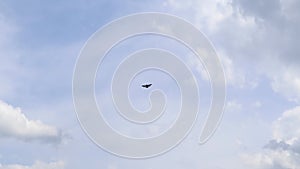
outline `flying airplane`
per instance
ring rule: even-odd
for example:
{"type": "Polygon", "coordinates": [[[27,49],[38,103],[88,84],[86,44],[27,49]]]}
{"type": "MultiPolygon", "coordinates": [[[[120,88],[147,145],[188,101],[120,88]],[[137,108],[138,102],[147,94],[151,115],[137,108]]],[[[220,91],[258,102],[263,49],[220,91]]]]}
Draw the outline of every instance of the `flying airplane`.
{"type": "Polygon", "coordinates": [[[153,85],[151,84],[143,84],[142,87],[147,88],[148,88],[153,85]]]}

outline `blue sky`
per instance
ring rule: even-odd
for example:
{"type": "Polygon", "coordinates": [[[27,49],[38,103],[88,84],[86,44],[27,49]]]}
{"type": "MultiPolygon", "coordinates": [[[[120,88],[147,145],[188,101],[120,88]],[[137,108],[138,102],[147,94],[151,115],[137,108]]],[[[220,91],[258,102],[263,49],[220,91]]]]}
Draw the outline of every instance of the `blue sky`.
{"type": "MultiPolygon", "coordinates": [[[[153,1],[37,1],[26,1],[2,0],[0,4],[0,169],[71,169],[91,168],[116,169],[137,168],[158,169],[165,168],[218,169],[239,168],[252,169],[300,169],[300,110],[299,106],[300,98],[300,52],[298,47],[300,34],[300,3],[296,0],[281,1],[277,0],[254,1],[238,0],[203,0],[179,1],[175,0],[153,1]],[[108,81],[111,77],[116,64],[127,55],[139,49],[154,47],[158,47],[175,52],[183,62],[189,65],[199,84],[200,106],[200,115],[188,137],[178,146],[162,156],[141,160],[133,160],[117,157],[101,149],[90,140],[80,127],[73,105],[72,92],[72,76],[77,57],[86,40],[97,30],[114,19],[138,12],[162,12],[175,15],[185,19],[193,24],[204,33],[214,46],[224,67],[227,83],[227,94],[226,107],[222,122],[213,137],[205,145],[197,145],[198,139],[210,101],[210,86],[205,77],[204,69],[201,63],[196,61],[190,51],[173,41],[165,37],[150,36],[134,37],[114,48],[104,61],[104,66],[97,76],[96,96],[99,102],[107,105],[104,115],[115,128],[127,134],[140,135],[144,136],[149,130],[122,122],[113,109],[112,101],[107,98],[109,85],[108,81]]],[[[170,116],[158,122],[154,132],[165,130],[175,117],[171,112],[178,110],[178,90],[173,80],[165,75],[155,71],[143,73],[135,79],[130,89],[133,105],[141,109],[147,108],[148,104],[147,100],[148,90],[137,89],[142,81],[150,79],[160,89],[164,90],[170,99],[167,108],[170,116]]]]}

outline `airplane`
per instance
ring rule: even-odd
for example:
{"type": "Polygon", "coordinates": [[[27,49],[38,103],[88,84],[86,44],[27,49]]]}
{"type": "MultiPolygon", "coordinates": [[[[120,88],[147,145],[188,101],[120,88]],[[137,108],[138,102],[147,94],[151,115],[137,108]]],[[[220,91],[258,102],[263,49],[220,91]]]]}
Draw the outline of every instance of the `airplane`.
{"type": "Polygon", "coordinates": [[[151,84],[143,84],[142,87],[147,88],[148,88],[153,85],[151,84]]]}

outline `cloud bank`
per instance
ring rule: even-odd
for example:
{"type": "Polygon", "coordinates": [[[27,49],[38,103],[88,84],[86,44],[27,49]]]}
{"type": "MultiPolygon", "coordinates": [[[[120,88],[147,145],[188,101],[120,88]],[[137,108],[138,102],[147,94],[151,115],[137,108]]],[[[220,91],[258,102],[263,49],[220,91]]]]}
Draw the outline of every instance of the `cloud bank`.
{"type": "Polygon", "coordinates": [[[265,148],[262,151],[254,154],[243,155],[243,158],[247,165],[254,169],[300,169],[300,106],[286,111],[273,123],[273,139],[263,147],[265,148]]]}
{"type": "Polygon", "coordinates": [[[62,134],[61,131],[54,127],[49,125],[47,125],[38,120],[29,120],[22,112],[20,108],[16,108],[2,101],[0,101],[0,138],[13,138],[24,141],[37,141],[51,143],[57,143],[61,142],[62,138],[62,134]]]}

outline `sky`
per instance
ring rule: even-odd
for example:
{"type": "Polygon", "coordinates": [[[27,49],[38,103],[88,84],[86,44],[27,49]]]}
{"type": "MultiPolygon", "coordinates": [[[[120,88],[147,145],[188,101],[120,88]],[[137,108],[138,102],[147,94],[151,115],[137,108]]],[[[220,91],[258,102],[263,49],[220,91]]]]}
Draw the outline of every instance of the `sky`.
{"type": "Polygon", "coordinates": [[[184,169],[300,169],[300,50],[298,46],[300,42],[300,1],[294,0],[281,1],[277,0],[192,0],[188,1],[170,0],[138,1],[134,0],[120,1],[85,1],[81,0],[65,1],[44,1],[32,0],[28,1],[2,0],[0,4],[0,169],[79,169],[83,168],[98,169],[130,169],[135,168],[158,169],[167,168],[184,169]],[[138,50],[148,48],[160,48],[171,51],[179,57],[192,71],[198,84],[200,97],[199,115],[189,135],[177,146],[168,152],[156,157],[138,160],[119,157],[101,149],[85,134],[78,121],[73,103],[72,90],[72,79],[77,57],[85,43],[94,33],[109,22],[124,16],[142,12],[162,12],[180,17],[194,25],[209,39],[219,56],[225,72],[226,82],[226,102],[222,121],[211,139],[200,146],[198,141],[211,99],[211,86],[204,66],[189,50],[180,43],[166,37],[147,35],[133,37],[117,45],[105,58],[95,80],[97,102],[103,109],[103,115],[114,129],[126,135],[141,137],[155,136],[167,129],[176,118],[179,108],[179,91],[174,80],[162,72],[151,70],[138,74],[129,87],[129,95],[133,106],[146,111],[149,106],[148,94],[153,89],[161,89],[166,93],[167,101],[166,114],[155,124],[144,126],[128,123],[118,115],[113,106],[110,90],[110,80],[118,64],[128,55],[138,50]],[[151,90],[140,89],[140,84],[146,81],[154,83],[151,90]]]}

